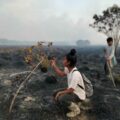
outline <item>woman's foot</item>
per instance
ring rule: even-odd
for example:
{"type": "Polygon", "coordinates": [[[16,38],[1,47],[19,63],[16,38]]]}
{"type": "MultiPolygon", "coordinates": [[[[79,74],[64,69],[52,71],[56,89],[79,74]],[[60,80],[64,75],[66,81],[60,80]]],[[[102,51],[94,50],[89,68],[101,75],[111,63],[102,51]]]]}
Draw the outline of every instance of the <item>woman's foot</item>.
{"type": "Polygon", "coordinates": [[[66,116],[71,118],[74,117],[75,117],[80,114],[80,109],[78,105],[72,102],[70,106],[67,108],[72,111],[68,113],[67,112],[66,116]]]}

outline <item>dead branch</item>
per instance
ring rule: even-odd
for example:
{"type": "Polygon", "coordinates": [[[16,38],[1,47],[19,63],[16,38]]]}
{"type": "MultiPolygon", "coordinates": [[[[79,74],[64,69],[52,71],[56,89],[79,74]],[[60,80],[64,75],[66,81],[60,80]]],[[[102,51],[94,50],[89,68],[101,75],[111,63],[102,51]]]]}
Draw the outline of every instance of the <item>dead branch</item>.
{"type": "Polygon", "coordinates": [[[31,76],[33,73],[39,66],[43,61],[43,58],[36,66],[30,73],[26,78],[20,85],[15,94],[10,105],[9,111],[9,115],[11,113],[13,106],[15,102],[16,98],[18,95],[18,94],[20,91],[24,86],[24,85],[31,76]]]}

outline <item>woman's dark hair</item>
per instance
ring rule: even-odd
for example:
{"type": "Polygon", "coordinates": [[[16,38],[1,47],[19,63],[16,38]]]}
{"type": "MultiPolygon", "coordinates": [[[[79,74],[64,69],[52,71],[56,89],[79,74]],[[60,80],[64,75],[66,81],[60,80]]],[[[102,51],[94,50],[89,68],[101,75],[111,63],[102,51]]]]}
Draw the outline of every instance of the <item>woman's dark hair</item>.
{"type": "Polygon", "coordinates": [[[107,40],[108,43],[113,41],[113,38],[112,37],[108,37],[107,40]]]}
{"type": "Polygon", "coordinates": [[[66,55],[66,59],[70,62],[70,67],[74,67],[75,66],[77,62],[77,58],[76,51],[77,50],[73,49],[66,55]]]}

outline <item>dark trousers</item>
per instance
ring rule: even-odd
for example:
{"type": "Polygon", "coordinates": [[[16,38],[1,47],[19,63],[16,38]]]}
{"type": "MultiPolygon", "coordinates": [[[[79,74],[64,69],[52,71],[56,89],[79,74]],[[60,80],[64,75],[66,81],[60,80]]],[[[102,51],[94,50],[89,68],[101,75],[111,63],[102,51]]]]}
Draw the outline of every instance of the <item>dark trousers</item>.
{"type": "MultiPolygon", "coordinates": [[[[110,72],[106,61],[104,67],[105,75],[109,75],[110,73],[110,72]]],[[[112,68],[110,67],[111,72],[115,71],[114,70],[113,66],[112,68]]]]}
{"type": "Polygon", "coordinates": [[[109,71],[107,63],[105,61],[105,63],[104,67],[105,75],[109,75],[109,71]]]}
{"type": "MultiPolygon", "coordinates": [[[[65,108],[63,109],[68,111],[68,106],[70,106],[71,102],[73,102],[77,104],[78,103],[83,101],[81,100],[80,100],[78,96],[76,94],[73,93],[67,94],[60,96],[57,102],[60,106],[60,107],[65,108]]],[[[55,97],[58,92],[65,90],[66,89],[60,89],[56,91],[55,91],[53,95],[55,97]]]]}

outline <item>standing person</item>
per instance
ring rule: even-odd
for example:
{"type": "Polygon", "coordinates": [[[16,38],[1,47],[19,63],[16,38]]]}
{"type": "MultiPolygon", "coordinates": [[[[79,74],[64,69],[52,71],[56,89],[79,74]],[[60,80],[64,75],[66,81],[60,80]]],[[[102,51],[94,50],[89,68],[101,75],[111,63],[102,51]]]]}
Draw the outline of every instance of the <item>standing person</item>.
{"type": "Polygon", "coordinates": [[[64,70],[65,71],[61,71],[56,64],[56,60],[51,60],[51,65],[56,73],[60,76],[62,77],[67,76],[67,80],[68,86],[67,88],[61,89],[55,92],[54,95],[54,99],[55,101],[60,103],[70,110],[71,111],[66,114],[67,117],[74,117],[78,115],[79,113],[80,115],[80,109],[77,103],[85,100],[86,98],[85,88],[83,80],[81,74],[77,69],[76,67],[77,59],[76,51],[77,50],[73,49],[66,55],[65,56],[63,60],[64,70]]]}
{"type": "Polygon", "coordinates": [[[111,38],[111,37],[107,38],[107,44],[108,46],[105,48],[104,53],[105,53],[105,65],[104,65],[105,74],[109,77],[109,75],[110,73],[109,73],[109,70],[108,67],[110,67],[110,69],[112,70],[114,66],[117,64],[116,57],[115,57],[115,46],[114,46],[113,38],[111,38]],[[109,66],[108,65],[109,65],[109,66]]]}

